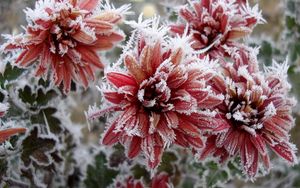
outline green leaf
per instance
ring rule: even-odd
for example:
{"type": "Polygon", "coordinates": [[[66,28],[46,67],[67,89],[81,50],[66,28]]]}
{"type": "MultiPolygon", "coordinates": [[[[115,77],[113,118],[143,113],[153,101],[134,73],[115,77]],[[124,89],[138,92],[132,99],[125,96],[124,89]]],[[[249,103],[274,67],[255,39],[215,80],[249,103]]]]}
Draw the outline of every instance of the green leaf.
{"type": "Polygon", "coordinates": [[[138,164],[134,166],[130,169],[134,177],[134,179],[139,179],[143,178],[145,182],[150,183],[151,181],[149,172],[147,171],[145,167],[138,164]]]}
{"type": "Polygon", "coordinates": [[[0,159],[0,181],[1,181],[3,176],[5,175],[8,168],[7,165],[8,164],[6,160],[7,159],[0,159]]]}
{"type": "Polygon", "coordinates": [[[185,177],[184,181],[183,182],[182,187],[187,188],[193,188],[196,186],[194,186],[196,182],[195,179],[194,179],[190,177],[185,177]]]}
{"type": "Polygon", "coordinates": [[[22,155],[21,153],[21,158],[25,165],[25,166],[29,166],[33,160],[39,164],[45,166],[47,166],[51,164],[51,153],[53,153],[53,149],[55,148],[56,142],[55,140],[44,135],[42,136],[38,134],[38,128],[36,127],[35,126],[28,136],[24,139],[22,144],[23,148],[22,155]]]}
{"type": "Polygon", "coordinates": [[[265,65],[271,65],[272,61],[273,49],[271,43],[270,43],[267,41],[262,41],[259,55],[259,58],[263,60],[265,65]]]}
{"type": "Polygon", "coordinates": [[[49,108],[44,109],[42,110],[37,114],[30,117],[32,125],[33,124],[46,124],[46,120],[49,126],[50,131],[55,134],[59,134],[64,130],[61,124],[61,122],[58,118],[54,116],[57,111],[57,109],[49,107],[49,108]]]}
{"type": "Polygon", "coordinates": [[[120,144],[114,146],[114,151],[109,157],[109,166],[112,167],[117,167],[124,162],[127,158],[125,154],[125,150],[123,146],[120,144]]]}
{"type": "Polygon", "coordinates": [[[168,173],[169,174],[174,174],[176,169],[174,165],[178,158],[177,157],[173,152],[165,152],[162,157],[162,161],[159,166],[158,169],[159,171],[163,171],[168,173]]]}
{"type": "Polygon", "coordinates": [[[220,182],[224,183],[227,182],[229,180],[229,176],[227,172],[221,168],[220,168],[216,162],[212,161],[205,164],[205,169],[206,173],[203,177],[204,180],[208,188],[209,187],[215,187],[219,181],[220,182]]]}
{"type": "Polygon", "coordinates": [[[286,16],[286,25],[289,30],[292,30],[296,25],[296,23],[295,18],[288,16],[286,16]]]}
{"type": "Polygon", "coordinates": [[[87,176],[84,182],[86,186],[86,187],[93,188],[105,188],[112,183],[114,178],[117,176],[118,172],[119,171],[114,170],[109,168],[108,165],[107,161],[106,156],[103,152],[100,152],[95,158],[95,164],[93,165],[88,165],[87,170],[87,176]]]}
{"type": "Polygon", "coordinates": [[[16,67],[13,67],[8,63],[6,66],[4,73],[5,74],[0,74],[0,84],[2,88],[4,88],[5,82],[8,81],[8,82],[11,81],[16,80],[24,71],[24,69],[20,69],[16,67]]]}
{"type": "Polygon", "coordinates": [[[35,109],[39,106],[44,106],[53,98],[58,95],[57,94],[56,91],[52,90],[45,91],[41,88],[37,89],[37,91],[32,91],[31,87],[27,86],[26,85],[23,89],[19,89],[19,96],[23,103],[31,105],[30,106],[30,108],[35,109]]]}

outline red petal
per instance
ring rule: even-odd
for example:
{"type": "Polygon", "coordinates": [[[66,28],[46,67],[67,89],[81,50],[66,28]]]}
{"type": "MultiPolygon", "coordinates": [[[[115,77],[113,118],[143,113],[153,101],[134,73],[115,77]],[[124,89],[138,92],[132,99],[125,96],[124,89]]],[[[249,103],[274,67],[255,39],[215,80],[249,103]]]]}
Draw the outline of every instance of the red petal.
{"type": "Polygon", "coordinates": [[[258,152],[259,151],[255,150],[253,152],[253,161],[249,168],[248,167],[247,172],[250,177],[254,177],[257,173],[258,167],[258,159],[259,161],[258,156],[258,152]]]}
{"type": "Polygon", "coordinates": [[[205,146],[201,152],[200,158],[198,159],[203,160],[206,158],[210,155],[214,153],[216,149],[216,144],[215,142],[216,136],[212,135],[213,136],[209,136],[207,139],[205,146]]]}
{"type": "Polygon", "coordinates": [[[153,51],[151,55],[152,55],[151,61],[152,67],[155,71],[156,70],[162,62],[161,55],[161,46],[160,42],[156,42],[156,43],[153,48],[153,51]]]}
{"type": "Polygon", "coordinates": [[[179,49],[177,49],[172,53],[170,59],[171,57],[171,61],[174,65],[178,65],[181,61],[183,56],[183,51],[180,47],[179,49]]]}
{"type": "Polygon", "coordinates": [[[106,76],[108,80],[108,81],[115,85],[116,87],[120,88],[120,87],[128,85],[133,86],[137,86],[136,82],[134,78],[132,76],[121,73],[115,72],[109,72],[109,74],[108,72],[106,76]]]}
{"type": "Polygon", "coordinates": [[[142,51],[140,57],[141,66],[143,70],[147,73],[149,74],[147,75],[152,75],[154,72],[154,70],[152,66],[151,59],[152,54],[153,56],[153,51],[151,47],[149,46],[145,46],[142,51]]]}
{"type": "Polygon", "coordinates": [[[114,32],[109,35],[97,35],[98,40],[109,41],[114,42],[118,42],[124,40],[124,35],[123,35],[119,33],[114,32]]]}
{"type": "Polygon", "coordinates": [[[131,141],[129,146],[128,153],[128,157],[131,158],[131,159],[135,157],[140,153],[141,149],[141,138],[140,138],[136,136],[134,136],[131,141]]]}
{"type": "Polygon", "coordinates": [[[139,84],[146,79],[147,79],[147,76],[146,75],[138,64],[135,58],[129,55],[128,54],[125,58],[125,62],[124,63],[127,68],[132,75],[134,76],[137,83],[138,84],[139,84]]]}
{"type": "Polygon", "coordinates": [[[93,16],[94,19],[98,19],[100,20],[109,22],[115,24],[121,20],[122,18],[123,17],[119,14],[115,12],[111,11],[107,11],[103,12],[103,13],[96,16],[93,16]]]}
{"type": "Polygon", "coordinates": [[[83,43],[84,44],[90,44],[94,42],[95,40],[95,38],[86,32],[81,29],[79,30],[74,34],[72,35],[72,39],[73,38],[79,42],[83,43]]]}
{"type": "Polygon", "coordinates": [[[79,76],[82,82],[84,87],[87,88],[88,84],[88,80],[85,72],[81,66],[77,66],[77,68],[79,71],[79,76]]]}
{"type": "Polygon", "coordinates": [[[255,135],[257,136],[250,136],[250,139],[253,144],[260,153],[261,155],[265,155],[267,154],[267,150],[266,145],[263,139],[260,135],[255,135]]]}
{"type": "Polygon", "coordinates": [[[210,94],[207,98],[199,103],[198,102],[199,106],[200,107],[206,109],[212,109],[222,103],[224,99],[222,96],[219,96],[210,94]]]}
{"type": "Polygon", "coordinates": [[[41,45],[37,45],[39,46],[31,46],[27,48],[29,49],[24,50],[16,60],[17,61],[14,63],[18,64],[19,62],[20,66],[26,67],[28,66],[34,61],[38,58],[42,50],[43,49],[41,45]]]}
{"type": "Polygon", "coordinates": [[[170,128],[174,128],[178,127],[179,122],[178,117],[176,112],[169,111],[169,112],[164,113],[164,116],[167,122],[167,126],[170,128]]]}
{"type": "MultiPolygon", "coordinates": [[[[167,83],[169,88],[173,89],[177,89],[184,84],[185,84],[188,78],[186,72],[180,68],[178,67],[176,67],[171,73],[168,78],[167,83]]],[[[198,90],[200,89],[198,88],[197,88],[198,90]]]]}
{"type": "Polygon", "coordinates": [[[120,132],[119,134],[119,132],[117,133],[114,132],[116,124],[116,120],[112,125],[111,124],[109,128],[106,132],[103,138],[102,143],[105,145],[112,145],[119,141],[120,132]]]}
{"type": "Polygon", "coordinates": [[[103,92],[105,99],[112,103],[116,104],[120,104],[124,99],[124,94],[120,94],[117,92],[103,92]]]}
{"type": "Polygon", "coordinates": [[[199,136],[200,132],[198,128],[193,124],[187,121],[183,121],[182,119],[179,119],[179,126],[178,128],[184,132],[184,133],[194,137],[199,136]]]}
{"type": "Polygon", "coordinates": [[[138,116],[140,129],[139,130],[139,131],[141,135],[141,137],[145,137],[148,133],[149,129],[149,121],[147,113],[146,115],[145,112],[139,112],[138,116]]]}
{"type": "Polygon", "coordinates": [[[110,23],[96,19],[86,19],[83,21],[85,21],[87,26],[93,28],[96,33],[98,34],[102,33],[106,33],[112,30],[113,29],[113,25],[110,23]]]}
{"type": "Polygon", "coordinates": [[[170,31],[177,34],[182,35],[184,33],[185,29],[185,25],[171,25],[170,27],[170,31]]]}
{"type": "Polygon", "coordinates": [[[89,11],[91,11],[95,8],[99,1],[100,0],[81,0],[79,4],[79,8],[82,9],[89,11]]]}
{"type": "Polygon", "coordinates": [[[89,45],[93,48],[99,50],[108,50],[112,48],[113,48],[114,45],[111,41],[100,39],[98,40],[97,40],[91,44],[89,45]]]}
{"type": "Polygon", "coordinates": [[[91,63],[98,68],[103,69],[104,67],[104,66],[101,62],[99,57],[96,52],[86,47],[79,46],[75,49],[81,54],[82,60],[83,60],[88,63],[91,63]]]}
{"type": "Polygon", "coordinates": [[[151,184],[151,188],[169,188],[173,186],[169,186],[169,178],[168,174],[167,174],[163,172],[161,173],[160,174],[155,176],[152,180],[151,184]]]}
{"type": "Polygon", "coordinates": [[[176,136],[175,143],[185,148],[186,147],[190,146],[189,145],[187,140],[183,133],[180,132],[176,130],[174,131],[176,136]]]}
{"type": "Polygon", "coordinates": [[[186,136],[188,143],[196,149],[198,149],[203,148],[204,144],[201,138],[199,137],[194,137],[186,136]]]}
{"type": "Polygon", "coordinates": [[[233,40],[237,39],[242,38],[250,34],[252,30],[244,28],[236,28],[232,29],[232,30],[228,32],[228,40],[233,40]]]}
{"type": "Polygon", "coordinates": [[[52,63],[52,59],[51,52],[50,53],[49,49],[47,45],[44,45],[41,55],[40,59],[40,63],[38,67],[36,72],[36,76],[39,76],[45,74],[48,68],[51,64],[52,63]]]}
{"type": "Polygon", "coordinates": [[[0,143],[2,143],[10,137],[14,135],[19,133],[23,133],[27,131],[26,130],[25,128],[8,128],[10,129],[1,130],[0,133],[0,143]]]}
{"type": "Polygon", "coordinates": [[[160,163],[162,154],[163,148],[159,146],[155,146],[154,149],[154,161],[148,161],[148,164],[151,169],[153,169],[160,163]]]}
{"type": "Polygon", "coordinates": [[[286,143],[281,143],[277,144],[275,146],[271,146],[271,147],[278,155],[282,157],[286,160],[293,164],[296,163],[297,159],[296,161],[294,150],[286,143]]]}

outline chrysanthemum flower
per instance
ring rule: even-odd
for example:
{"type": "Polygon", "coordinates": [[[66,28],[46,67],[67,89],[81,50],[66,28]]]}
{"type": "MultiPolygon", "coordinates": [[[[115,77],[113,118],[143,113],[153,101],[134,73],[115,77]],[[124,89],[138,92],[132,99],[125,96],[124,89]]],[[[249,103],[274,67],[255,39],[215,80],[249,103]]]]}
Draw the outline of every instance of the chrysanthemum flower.
{"type": "Polygon", "coordinates": [[[208,110],[221,103],[223,96],[215,96],[205,83],[212,77],[214,73],[210,68],[210,63],[203,61],[200,62],[197,57],[188,56],[192,49],[189,45],[186,38],[175,39],[167,41],[164,36],[166,29],[162,28],[157,28],[157,20],[153,20],[154,28],[148,27],[140,29],[138,33],[138,44],[134,45],[134,50],[130,51],[125,51],[124,58],[124,62],[126,69],[117,71],[111,70],[106,73],[107,82],[106,86],[101,88],[105,100],[111,103],[108,107],[98,111],[91,111],[89,116],[92,118],[98,117],[107,112],[116,111],[120,111],[108,128],[103,137],[103,144],[110,145],[120,142],[127,147],[128,158],[134,158],[142,151],[147,159],[149,168],[155,168],[159,163],[164,149],[174,143],[186,148],[190,147],[197,150],[204,145],[201,136],[204,130],[210,130],[214,127],[213,118],[213,113],[199,110],[200,108],[208,110]]]}
{"type": "Polygon", "coordinates": [[[46,75],[49,71],[56,85],[63,83],[65,93],[70,91],[71,80],[81,82],[86,88],[88,84],[88,80],[94,80],[94,73],[96,69],[102,69],[103,65],[96,51],[111,49],[115,43],[123,40],[123,35],[113,27],[122,19],[122,13],[128,9],[128,5],[117,9],[100,3],[100,0],[40,0],[36,2],[35,9],[26,9],[25,11],[28,24],[25,29],[25,34],[20,34],[16,36],[5,35],[7,42],[2,46],[2,50],[7,51],[21,49],[21,53],[16,60],[15,64],[21,67],[26,67],[36,62],[38,64],[36,72],[36,76],[46,75]]]}
{"type": "MultiPolygon", "coordinates": [[[[0,128],[0,144],[7,140],[10,137],[19,133],[23,133],[27,130],[24,128],[0,128]]],[[[5,116],[6,113],[9,107],[8,105],[4,103],[0,103],[0,118],[4,116],[5,116]]]]}
{"type": "Polygon", "coordinates": [[[212,134],[207,139],[206,145],[200,156],[200,160],[210,155],[218,156],[222,162],[232,156],[236,156],[240,157],[242,165],[246,174],[251,178],[255,177],[258,171],[259,165],[262,161],[267,171],[270,167],[270,162],[268,148],[274,151],[280,157],[292,164],[297,162],[294,145],[289,142],[289,132],[294,124],[294,120],[292,116],[292,109],[295,104],[295,100],[287,95],[290,90],[290,86],[287,81],[287,69],[288,67],[286,63],[280,65],[276,63],[271,67],[267,68],[265,72],[258,71],[256,62],[252,62],[257,55],[250,56],[245,56],[235,64],[227,64],[223,68],[223,77],[214,77],[212,85],[215,90],[225,96],[224,102],[218,106],[219,116],[223,120],[219,127],[223,127],[223,131],[212,134]]]}
{"type": "Polygon", "coordinates": [[[185,6],[179,11],[179,17],[182,21],[177,24],[171,25],[171,32],[179,34],[183,34],[187,24],[189,28],[189,33],[193,36],[192,41],[193,42],[192,47],[200,52],[206,52],[201,55],[205,55],[209,54],[211,58],[223,57],[224,55],[228,55],[223,47],[230,48],[234,48],[236,44],[236,40],[243,38],[251,33],[255,25],[264,21],[261,16],[261,12],[258,11],[258,7],[257,5],[251,8],[248,3],[244,3],[243,1],[229,0],[196,0],[185,6]]]}

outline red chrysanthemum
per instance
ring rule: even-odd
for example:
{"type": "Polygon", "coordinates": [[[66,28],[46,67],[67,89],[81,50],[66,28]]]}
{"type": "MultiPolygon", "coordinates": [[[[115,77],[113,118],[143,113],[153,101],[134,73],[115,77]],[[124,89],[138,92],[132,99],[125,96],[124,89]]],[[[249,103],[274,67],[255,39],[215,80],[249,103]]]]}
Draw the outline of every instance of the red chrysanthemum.
{"type": "Polygon", "coordinates": [[[209,54],[211,58],[223,57],[224,55],[229,56],[227,52],[228,48],[235,48],[237,43],[235,41],[248,35],[252,32],[254,26],[259,23],[263,22],[263,20],[257,6],[251,8],[248,3],[244,3],[243,1],[231,0],[197,0],[190,2],[191,6],[187,5],[184,8],[180,9],[179,16],[183,21],[177,24],[171,25],[171,32],[179,34],[183,34],[187,24],[190,32],[188,33],[193,36],[192,41],[192,47],[197,50],[201,51],[203,55],[209,54]]]}
{"type": "MultiPolygon", "coordinates": [[[[0,128],[0,144],[6,141],[10,137],[19,133],[23,133],[27,130],[26,129],[21,127],[22,128],[0,128]]],[[[0,104],[0,118],[2,118],[6,113],[8,109],[9,108],[7,104],[1,103],[0,104]]]]}
{"type": "Polygon", "coordinates": [[[136,50],[125,52],[124,63],[127,70],[119,71],[107,71],[106,76],[108,83],[108,88],[113,87],[112,89],[102,88],[102,92],[105,99],[111,103],[110,107],[96,112],[91,112],[90,118],[94,118],[99,116],[106,112],[113,111],[121,111],[109,126],[103,138],[104,145],[111,145],[119,142],[126,146],[129,158],[134,158],[142,151],[146,157],[149,168],[154,168],[159,164],[164,148],[174,143],[186,148],[191,147],[198,150],[204,145],[201,136],[204,130],[211,130],[214,126],[212,112],[202,111],[198,109],[211,109],[222,102],[223,97],[214,95],[205,83],[213,76],[208,62],[198,61],[196,57],[190,57],[186,52],[188,44],[183,44],[188,40],[180,39],[168,42],[163,37],[159,38],[163,34],[152,32],[156,30],[163,31],[163,29],[141,29],[136,50]],[[183,42],[178,45],[178,41],[183,42]]]}
{"type": "Polygon", "coordinates": [[[27,9],[25,11],[28,23],[25,33],[15,36],[5,35],[8,41],[1,47],[5,51],[9,51],[19,49],[23,50],[14,63],[22,67],[26,67],[32,64],[37,60],[37,65],[36,76],[46,75],[50,69],[56,85],[63,83],[65,93],[69,92],[72,80],[81,82],[86,88],[88,84],[88,80],[94,80],[94,73],[96,68],[102,69],[103,65],[97,53],[98,50],[106,50],[112,48],[115,43],[123,40],[123,35],[115,30],[114,26],[122,19],[121,12],[127,9],[124,7],[118,10],[115,10],[108,6],[100,5],[100,0],[40,0],[36,2],[35,9],[27,9]]]}
{"type": "Polygon", "coordinates": [[[223,131],[209,136],[207,140],[206,145],[201,154],[199,159],[203,159],[209,155],[213,155],[219,157],[222,162],[232,156],[239,156],[243,167],[247,175],[252,178],[257,174],[259,164],[261,160],[267,170],[270,168],[270,161],[267,147],[271,149],[278,155],[292,164],[297,162],[294,145],[289,142],[289,132],[294,125],[294,121],[292,115],[292,109],[295,104],[294,99],[289,97],[288,94],[290,87],[287,81],[287,64],[280,65],[275,63],[273,67],[267,68],[265,73],[258,71],[257,63],[255,59],[256,55],[242,53],[241,59],[234,64],[227,63],[223,68],[223,77],[213,77],[212,87],[218,92],[225,96],[224,102],[218,106],[219,116],[222,120],[219,127],[223,127],[223,131]]]}

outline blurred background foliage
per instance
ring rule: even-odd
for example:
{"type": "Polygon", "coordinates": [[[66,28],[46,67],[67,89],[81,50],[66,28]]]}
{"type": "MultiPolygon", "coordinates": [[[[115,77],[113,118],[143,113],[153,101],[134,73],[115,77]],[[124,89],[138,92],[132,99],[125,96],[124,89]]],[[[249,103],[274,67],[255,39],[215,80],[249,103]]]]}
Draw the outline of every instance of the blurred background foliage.
{"type": "MultiPolygon", "coordinates": [[[[105,125],[105,118],[99,120],[91,125],[87,123],[84,114],[90,104],[96,101],[100,103],[100,96],[92,85],[86,92],[79,89],[68,96],[63,96],[59,89],[52,89],[48,82],[31,77],[30,70],[24,70],[13,67],[8,64],[0,76],[0,83],[1,87],[0,96],[1,101],[9,102],[11,106],[7,120],[25,123],[30,130],[22,140],[15,136],[11,138],[12,146],[0,157],[0,185],[7,187],[80,187],[85,186],[90,188],[107,187],[113,183],[114,178],[123,174],[130,175],[137,179],[141,178],[149,185],[151,175],[140,162],[129,161],[124,154],[124,148],[118,144],[113,149],[103,148],[99,145],[99,139],[105,125]],[[19,80],[30,80],[24,83],[19,80]],[[125,169],[124,166],[131,166],[125,169]]],[[[157,171],[168,173],[175,187],[273,187],[300,187],[300,164],[290,168],[280,161],[276,161],[269,175],[259,178],[254,182],[244,182],[237,161],[232,161],[222,167],[212,161],[206,161],[202,163],[193,162],[190,158],[191,154],[186,151],[170,150],[164,154],[161,165],[157,171]]],[[[290,64],[289,77],[292,87],[292,94],[300,101],[300,0],[251,0],[250,4],[258,3],[267,22],[266,24],[257,26],[252,36],[245,40],[250,46],[260,46],[259,59],[262,65],[271,65],[272,59],[281,62],[288,58],[290,64]]],[[[117,7],[125,3],[132,3],[132,14],[127,18],[136,20],[141,11],[146,18],[157,14],[161,16],[164,23],[169,19],[176,19],[176,15],[172,12],[173,8],[186,2],[183,0],[110,0],[117,7]]],[[[26,23],[22,10],[26,7],[33,7],[35,0],[2,0],[0,4],[0,34],[21,32],[21,25],[26,23]]],[[[291,134],[293,141],[300,149],[300,104],[294,110],[296,125],[291,134]]],[[[116,60],[121,52],[120,48],[107,53],[107,62],[112,62],[116,60]]],[[[131,30],[127,25],[120,26],[129,37],[131,30]]],[[[5,42],[0,37],[0,43],[5,42]]],[[[96,85],[101,82],[99,78],[96,85]]]]}

